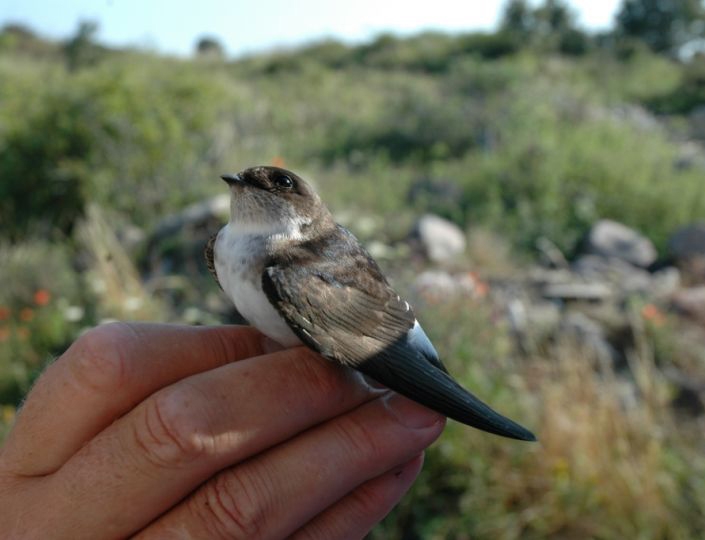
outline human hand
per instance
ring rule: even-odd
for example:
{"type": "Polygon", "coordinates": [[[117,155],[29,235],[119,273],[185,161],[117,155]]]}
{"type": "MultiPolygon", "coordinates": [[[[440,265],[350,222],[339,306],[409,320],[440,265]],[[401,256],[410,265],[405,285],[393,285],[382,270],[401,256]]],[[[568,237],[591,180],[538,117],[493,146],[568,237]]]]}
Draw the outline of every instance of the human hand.
{"type": "Polygon", "coordinates": [[[390,511],[410,486],[422,466],[423,450],[442,433],[444,418],[398,395],[369,388],[357,374],[333,365],[304,347],[274,352],[274,344],[250,327],[186,327],[169,325],[116,323],[95,328],[78,339],[35,383],[0,453],[0,520],[5,538],[116,538],[134,535],[138,538],[361,538],[390,511]]]}

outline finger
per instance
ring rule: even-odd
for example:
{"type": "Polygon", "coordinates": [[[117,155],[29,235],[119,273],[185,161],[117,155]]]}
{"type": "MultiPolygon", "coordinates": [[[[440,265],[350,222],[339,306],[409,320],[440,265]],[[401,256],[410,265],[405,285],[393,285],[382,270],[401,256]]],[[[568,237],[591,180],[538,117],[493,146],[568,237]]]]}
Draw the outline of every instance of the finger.
{"type": "Polygon", "coordinates": [[[312,520],[290,538],[290,540],[327,540],[333,538],[337,540],[352,540],[361,539],[390,512],[412,485],[423,465],[423,454],[419,454],[400,468],[395,469],[363,484],[312,520]]]}
{"type": "Polygon", "coordinates": [[[241,464],[224,471],[204,485],[192,496],[165,515],[143,534],[143,538],[159,538],[176,531],[188,538],[227,538],[231,539],[284,538],[367,481],[405,463],[422,451],[441,434],[444,422],[441,416],[395,394],[391,400],[377,399],[360,407],[348,414],[332,420],[241,464]]]}
{"type": "Polygon", "coordinates": [[[0,468],[24,476],[48,474],[56,470],[89,439],[155,391],[186,377],[233,361],[263,354],[263,335],[252,328],[231,326],[215,327],[196,327],[156,324],[113,323],[94,328],[78,339],[62,356],[49,366],[30,392],[0,455],[0,468]]]}
{"type": "Polygon", "coordinates": [[[46,493],[53,493],[52,503],[63,517],[61,525],[72,530],[103,530],[113,537],[126,535],[143,527],[219,471],[292,437],[314,425],[354,408],[375,395],[349,370],[342,369],[303,347],[235,362],[188,378],[159,391],[94,438],[55,473],[47,478],[46,493]],[[71,508],[81,508],[81,513],[72,512],[71,508]]]}

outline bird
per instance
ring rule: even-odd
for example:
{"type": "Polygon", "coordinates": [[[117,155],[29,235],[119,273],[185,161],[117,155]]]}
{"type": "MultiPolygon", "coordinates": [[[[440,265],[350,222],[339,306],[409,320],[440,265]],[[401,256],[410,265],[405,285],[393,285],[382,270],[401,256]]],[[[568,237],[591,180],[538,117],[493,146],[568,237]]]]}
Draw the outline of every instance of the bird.
{"type": "Polygon", "coordinates": [[[377,263],[352,233],[338,223],[310,184],[292,171],[273,166],[255,166],[236,174],[222,174],[230,189],[230,215],[228,223],[208,240],[205,249],[206,263],[215,280],[247,322],[284,347],[307,346],[332,362],[357,370],[393,391],[456,421],[493,434],[524,441],[536,441],[532,432],[494,410],[458,383],[449,373],[416,317],[410,304],[393,289],[377,263]]]}

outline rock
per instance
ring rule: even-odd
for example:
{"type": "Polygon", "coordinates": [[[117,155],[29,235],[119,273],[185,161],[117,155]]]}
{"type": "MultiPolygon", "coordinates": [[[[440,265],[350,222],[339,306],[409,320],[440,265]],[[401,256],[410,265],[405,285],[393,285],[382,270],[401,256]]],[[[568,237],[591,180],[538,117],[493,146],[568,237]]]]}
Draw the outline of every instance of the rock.
{"type": "Polygon", "coordinates": [[[669,297],[675,293],[681,286],[681,273],[677,267],[665,267],[652,274],[651,280],[652,282],[650,292],[653,297],[658,298],[664,298],[669,297]]]}
{"type": "Polygon", "coordinates": [[[568,268],[569,265],[565,256],[558,246],[549,239],[545,237],[540,237],[536,242],[536,247],[539,252],[541,262],[546,266],[550,268],[554,268],[563,269],[568,268]]]}
{"type": "Polygon", "coordinates": [[[705,105],[700,105],[693,110],[689,115],[690,135],[696,139],[705,140],[705,105]]]}
{"type": "Polygon", "coordinates": [[[652,281],[651,274],[644,269],[638,268],[620,258],[594,255],[584,255],[575,260],[571,267],[575,273],[586,280],[600,282],[607,282],[615,286],[618,291],[629,294],[638,293],[648,293],[652,287],[652,281]]]}
{"type": "Polygon", "coordinates": [[[479,292],[478,287],[483,284],[470,272],[454,275],[444,271],[432,270],[428,270],[423,272],[417,276],[413,283],[413,289],[415,294],[425,300],[430,302],[441,301],[458,297],[459,295],[464,296],[473,296],[479,292]]]}
{"type": "Polygon", "coordinates": [[[673,400],[673,405],[677,408],[688,412],[694,415],[702,414],[704,410],[705,388],[705,381],[700,380],[695,376],[680,369],[675,366],[669,366],[662,371],[665,376],[675,387],[675,396],[673,400]]]}
{"type": "Polygon", "coordinates": [[[614,294],[612,289],[607,283],[593,282],[569,282],[567,283],[553,283],[545,285],[542,292],[543,297],[548,299],[567,300],[602,301],[611,298],[614,294]]]}
{"type": "Polygon", "coordinates": [[[162,238],[170,236],[176,233],[181,229],[188,226],[195,226],[197,227],[210,222],[214,222],[218,223],[228,219],[230,203],[230,198],[229,194],[221,194],[216,196],[190,205],[178,213],[169,215],[160,220],[155,227],[151,235],[151,241],[158,241],[162,238]]]}
{"type": "Polygon", "coordinates": [[[705,222],[700,222],[689,225],[682,228],[675,232],[670,238],[668,244],[668,250],[675,263],[685,276],[686,280],[695,283],[705,283],[705,222]]]}
{"type": "Polygon", "coordinates": [[[681,228],[674,233],[670,238],[668,244],[668,248],[671,255],[678,260],[686,259],[699,256],[705,257],[705,222],[699,222],[681,228]]]}
{"type": "Polygon", "coordinates": [[[607,108],[605,107],[591,107],[586,111],[589,119],[603,121],[608,120],[623,125],[628,125],[635,130],[641,132],[659,132],[663,131],[663,126],[656,116],[649,112],[644,108],[637,105],[629,104],[623,104],[607,108]]]}
{"type": "Polygon", "coordinates": [[[556,303],[550,302],[531,302],[514,297],[509,300],[506,305],[506,313],[510,328],[520,351],[524,354],[535,353],[539,351],[539,346],[554,334],[561,320],[561,311],[556,303]]]}
{"type": "Polygon", "coordinates": [[[619,357],[618,353],[608,340],[604,329],[600,324],[579,312],[568,312],[564,317],[559,329],[560,335],[567,336],[575,341],[584,348],[595,354],[601,362],[611,363],[616,361],[619,357]]]}
{"type": "Polygon", "coordinates": [[[160,276],[179,274],[187,277],[192,284],[202,275],[207,274],[203,251],[210,236],[218,231],[227,220],[229,212],[229,194],[222,194],[190,205],[181,211],[167,216],[160,220],[148,236],[142,267],[148,280],[160,276]]]}
{"type": "Polygon", "coordinates": [[[412,233],[412,237],[418,244],[424,255],[433,262],[445,262],[459,255],[465,250],[466,244],[466,238],[461,229],[453,223],[435,215],[427,214],[420,218],[415,225],[412,233]]]}
{"type": "Polygon", "coordinates": [[[393,257],[396,251],[393,248],[382,242],[376,241],[370,241],[366,246],[368,252],[376,259],[389,259],[393,257]]]}
{"type": "Polygon", "coordinates": [[[528,281],[534,286],[540,288],[549,284],[562,283],[570,282],[575,280],[575,274],[568,269],[557,269],[547,268],[543,266],[533,266],[526,270],[526,276],[528,281]]]}
{"type": "Polygon", "coordinates": [[[682,289],[674,294],[672,298],[672,304],[673,308],[682,314],[695,319],[705,322],[705,286],[700,286],[682,289]]]}
{"type": "Polygon", "coordinates": [[[615,257],[639,267],[648,267],[657,259],[657,252],[651,241],[636,231],[620,223],[607,219],[596,222],[591,229],[586,240],[585,247],[586,253],[608,257],[615,257]]]}
{"type": "Polygon", "coordinates": [[[705,169],[705,149],[702,145],[692,141],[688,141],[679,145],[676,157],[674,161],[674,167],[679,170],[705,169]]]}
{"type": "Polygon", "coordinates": [[[663,124],[659,121],[657,117],[641,106],[630,104],[622,104],[610,108],[611,117],[616,120],[622,125],[627,124],[641,132],[657,132],[663,130],[663,124]]]}

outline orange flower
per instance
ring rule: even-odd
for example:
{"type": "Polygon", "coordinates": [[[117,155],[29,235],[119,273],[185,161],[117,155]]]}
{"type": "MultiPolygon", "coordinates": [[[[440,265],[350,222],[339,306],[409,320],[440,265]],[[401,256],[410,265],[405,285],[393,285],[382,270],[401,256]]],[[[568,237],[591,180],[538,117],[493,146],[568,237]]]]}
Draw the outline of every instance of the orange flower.
{"type": "Polygon", "coordinates": [[[8,320],[10,316],[10,309],[4,306],[0,306],[0,321],[8,320]]]}
{"type": "Polygon", "coordinates": [[[31,321],[34,317],[34,311],[30,308],[28,307],[21,309],[19,317],[21,321],[26,322],[27,322],[31,321]]]}
{"type": "Polygon", "coordinates": [[[650,303],[643,306],[641,310],[641,314],[644,319],[653,323],[656,325],[660,325],[665,322],[665,318],[664,314],[660,311],[658,307],[650,303]]]}
{"type": "Polygon", "coordinates": [[[25,341],[29,337],[30,333],[28,329],[23,327],[19,327],[18,329],[17,327],[17,334],[21,340],[25,341]]]}
{"type": "Polygon", "coordinates": [[[40,306],[44,306],[48,304],[51,299],[51,295],[49,291],[45,289],[38,289],[34,294],[34,301],[36,305],[40,306]]]}
{"type": "Polygon", "coordinates": [[[275,156],[272,160],[272,165],[276,167],[284,167],[285,163],[283,157],[279,156],[275,156]]]}
{"type": "Polygon", "coordinates": [[[9,338],[10,334],[9,328],[2,326],[4,327],[0,327],[0,342],[5,342],[9,338]]]}

